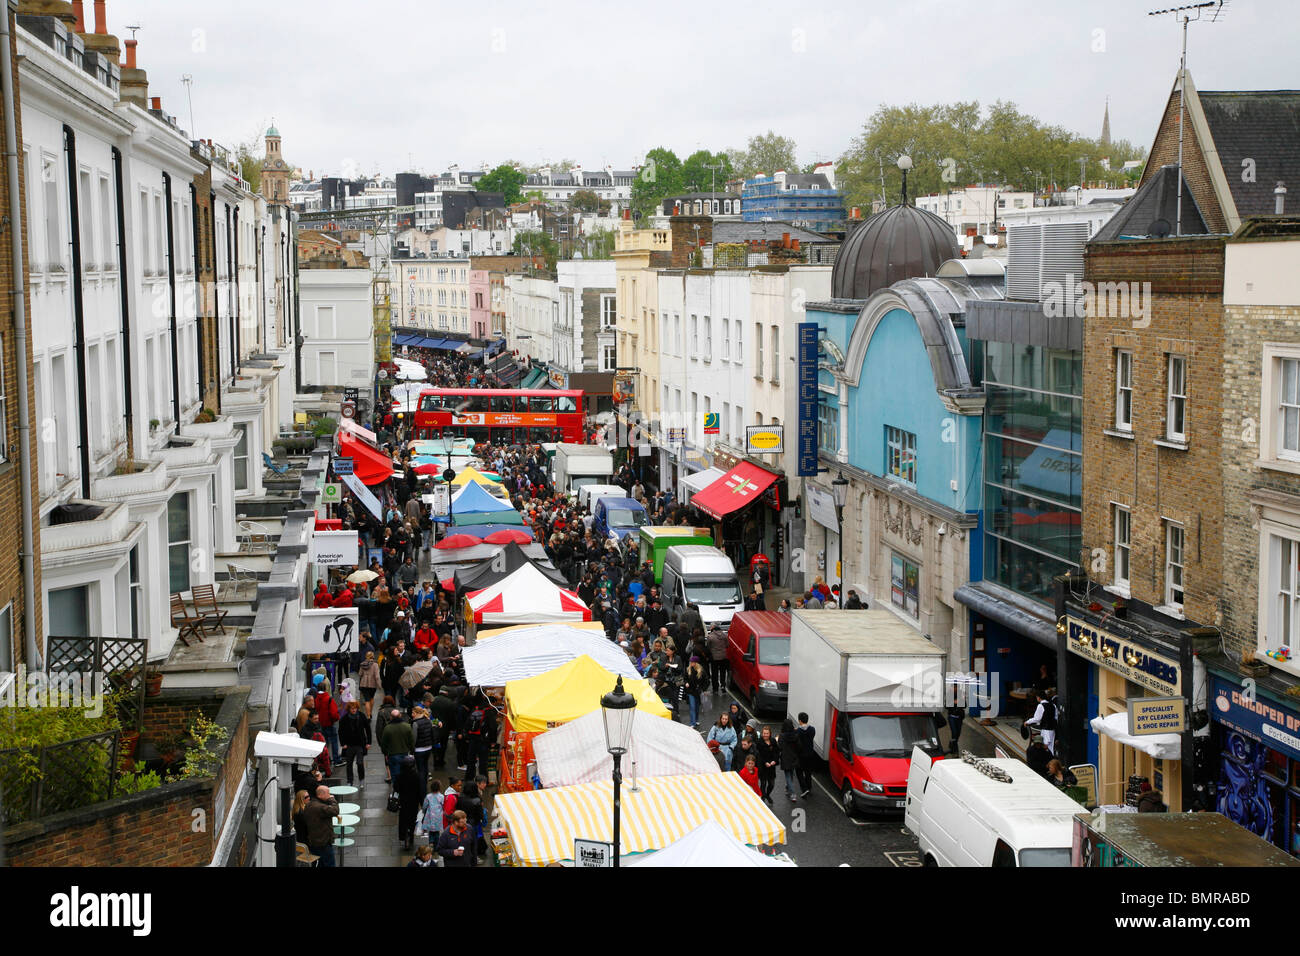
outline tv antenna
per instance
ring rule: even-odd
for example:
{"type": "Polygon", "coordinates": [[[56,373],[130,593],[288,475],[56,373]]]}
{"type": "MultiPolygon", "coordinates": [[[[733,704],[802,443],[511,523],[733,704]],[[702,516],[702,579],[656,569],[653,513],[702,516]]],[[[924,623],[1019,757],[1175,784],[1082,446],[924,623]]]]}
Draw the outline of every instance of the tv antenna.
{"type": "Polygon", "coordinates": [[[191,122],[191,133],[197,137],[197,132],[195,128],[192,101],[192,95],[191,91],[193,80],[192,74],[186,74],[182,75],[182,81],[186,88],[188,104],[191,122]]]}
{"type": "Polygon", "coordinates": [[[1172,14],[1182,22],[1182,47],[1179,77],[1179,134],[1177,167],[1179,179],[1176,188],[1176,214],[1175,237],[1181,237],[1182,178],[1184,130],[1184,105],[1186,77],[1187,26],[1191,22],[1206,19],[1210,22],[1218,22],[1227,0],[1206,0],[1204,2],[1151,11],[1148,12],[1148,16],[1158,16],[1172,14]]]}
{"type": "Polygon", "coordinates": [[[136,38],[136,32],[142,27],[139,25],[126,25],[124,28],[131,31],[131,39],[134,41],[136,38]]]}

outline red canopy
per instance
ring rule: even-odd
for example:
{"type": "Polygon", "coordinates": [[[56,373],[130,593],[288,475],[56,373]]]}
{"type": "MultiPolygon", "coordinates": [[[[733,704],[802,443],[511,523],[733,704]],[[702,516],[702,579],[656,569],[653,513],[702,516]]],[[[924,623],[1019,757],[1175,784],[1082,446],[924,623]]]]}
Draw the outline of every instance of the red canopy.
{"type": "Polygon", "coordinates": [[[415,466],[414,470],[417,474],[426,475],[440,474],[443,467],[436,464],[422,464],[415,466]]]}
{"type": "Polygon", "coordinates": [[[733,468],[694,496],[691,500],[692,505],[715,519],[719,519],[737,509],[754,502],[775,482],[777,476],[747,462],[738,462],[733,468]]]}
{"type": "Polygon", "coordinates": [[[534,539],[532,535],[520,529],[510,528],[503,528],[492,533],[483,539],[483,543],[494,544],[507,544],[511,543],[522,544],[532,543],[534,539]]]}
{"type": "Polygon", "coordinates": [[[476,546],[482,543],[481,539],[474,535],[462,533],[455,533],[444,538],[433,546],[437,549],[453,549],[476,546]]]}
{"type": "Polygon", "coordinates": [[[352,458],[354,465],[354,474],[365,485],[369,486],[378,484],[392,476],[395,464],[386,455],[346,432],[338,432],[339,457],[352,458]]]}

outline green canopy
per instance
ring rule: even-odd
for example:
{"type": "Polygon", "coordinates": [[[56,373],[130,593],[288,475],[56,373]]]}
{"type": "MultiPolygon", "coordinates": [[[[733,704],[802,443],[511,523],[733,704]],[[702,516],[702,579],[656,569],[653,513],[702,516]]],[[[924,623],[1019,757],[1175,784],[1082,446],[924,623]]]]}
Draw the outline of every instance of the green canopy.
{"type": "Polygon", "coordinates": [[[466,527],[480,525],[515,525],[522,526],[524,523],[522,515],[516,511],[479,512],[470,512],[458,513],[453,516],[452,523],[453,527],[466,527]]]}

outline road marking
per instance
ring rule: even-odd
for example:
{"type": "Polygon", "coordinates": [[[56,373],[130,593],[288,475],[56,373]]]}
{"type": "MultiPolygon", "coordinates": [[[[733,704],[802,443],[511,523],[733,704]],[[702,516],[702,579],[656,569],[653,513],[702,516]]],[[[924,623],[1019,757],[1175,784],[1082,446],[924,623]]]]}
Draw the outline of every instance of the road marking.
{"type": "Polygon", "coordinates": [[[919,868],[923,866],[923,861],[920,859],[919,850],[913,850],[911,851],[888,851],[884,852],[884,856],[896,867],[915,867],[919,868]]]}
{"type": "Polygon", "coordinates": [[[869,821],[860,820],[850,815],[848,811],[845,809],[839,796],[832,793],[818,778],[814,777],[813,782],[830,798],[833,803],[853,825],[861,827],[871,825],[869,821]]]}

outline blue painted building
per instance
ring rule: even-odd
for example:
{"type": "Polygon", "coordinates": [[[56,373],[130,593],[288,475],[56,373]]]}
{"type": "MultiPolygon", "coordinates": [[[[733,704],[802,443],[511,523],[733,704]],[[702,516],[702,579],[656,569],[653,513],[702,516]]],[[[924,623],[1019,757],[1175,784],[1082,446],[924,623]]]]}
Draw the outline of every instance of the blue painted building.
{"type": "Polygon", "coordinates": [[[823,474],[805,480],[806,549],[833,585],[841,559],[844,585],[875,606],[886,606],[949,651],[951,666],[964,668],[969,657],[965,608],[952,598],[956,589],[981,574],[983,555],[980,526],[983,469],[981,431],[984,402],[981,355],[966,336],[965,316],[969,303],[1003,298],[1002,266],[990,260],[961,261],[951,228],[932,214],[902,204],[871,218],[849,237],[837,258],[830,301],[807,304],[807,320],[821,326],[818,411],[819,457],[823,474]],[[833,481],[841,475],[848,481],[842,540],[832,501],[833,481]]]}
{"type": "Polygon", "coordinates": [[[832,164],[817,167],[819,171],[807,174],[780,171],[746,180],[742,188],[742,219],[747,222],[786,221],[802,228],[821,233],[839,233],[845,231],[846,215],[842,192],[836,187],[832,164]]]}

